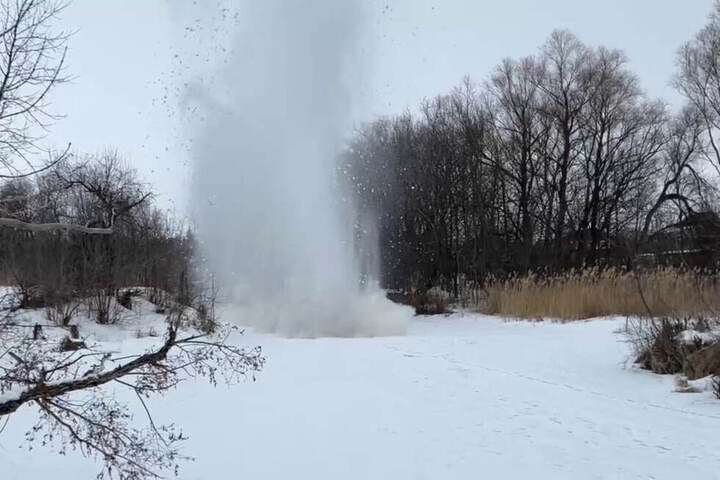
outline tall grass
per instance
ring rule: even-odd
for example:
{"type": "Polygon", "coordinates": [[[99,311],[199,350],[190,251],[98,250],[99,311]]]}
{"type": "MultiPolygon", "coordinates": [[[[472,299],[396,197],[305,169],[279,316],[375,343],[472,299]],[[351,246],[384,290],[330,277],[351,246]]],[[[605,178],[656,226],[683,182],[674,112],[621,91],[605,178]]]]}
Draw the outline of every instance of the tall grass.
{"type": "Polygon", "coordinates": [[[628,272],[617,269],[572,271],[562,275],[548,276],[533,274],[490,283],[484,310],[488,313],[523,318],[551,318],[563,320],[571,320],[613,315],[645,315],[649,313],[654,316],[708,314],[720,312],[720,284],[718,275],[694,270],[681,271],[669,268],[648,271],[628,272]]]}

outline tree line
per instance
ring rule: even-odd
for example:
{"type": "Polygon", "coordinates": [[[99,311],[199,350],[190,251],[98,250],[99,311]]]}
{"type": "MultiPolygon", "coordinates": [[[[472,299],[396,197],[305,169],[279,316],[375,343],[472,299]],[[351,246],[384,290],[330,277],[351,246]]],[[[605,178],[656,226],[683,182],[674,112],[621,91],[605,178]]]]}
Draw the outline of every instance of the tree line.
{"type": "Polygon", "coordinates": [[[631,268],[637,251],[653,232],[688,215],[716,209],[715,180],[720,162],[717,134],[720,120],[720,6],[716,6],[706,27],[680,49],[675,86],[687,101],[677,112],[661,101],[647,98],[623,51],[586,45],[568,31],[554,31],[536,54],[518,59],[504,59],[491,73],[486,81],[478,83],[466,77],[452,92],[424,101],[419,111],[379,119],[360,128],[340,161],[341,172],[361,209],[373,212],[377,222],[383,285],[394,289],[426,289],[437,285],[456,295],[467,283],[481,284],[486,278],[540,270],[554,272],[587,266],[620,265],[631,268]]]}
{"type": "Polygon", "coordinates": [[[139,180],[134,169],[125,164],[113,151],[80,158],[67,157],[44,171],[31,176],[9,179],[0,185],[0,223],[13,228],[0,228],[0,276],[5,284],[14,285],[20,292],[20,307],[46,307],[61,306],[77,298],[97,297],[103,305],[94,305],[99,323],[111,323],[107,303],[117,296],[122,287],[150,287],[190,304],[194,274],[192,260],[195,247],[192,232],[185,224],[155,206],[150,188],[139,180]]]}

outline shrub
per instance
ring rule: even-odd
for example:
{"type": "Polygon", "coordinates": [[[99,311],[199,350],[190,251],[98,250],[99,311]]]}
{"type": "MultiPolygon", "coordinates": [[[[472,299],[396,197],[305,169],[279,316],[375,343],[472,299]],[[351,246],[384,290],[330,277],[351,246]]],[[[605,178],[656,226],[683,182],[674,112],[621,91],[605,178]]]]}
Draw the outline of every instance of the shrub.
{"type": "Polygon", "coordinates": [[[156,306],[155,313],[161,314],[165,314],[172,305],[170,297],[171,297],[165,290],[158,288],[154,287],[149,289],[147,296],[148,301],[156,306]]]}
{"type": "Polygon", "coordinates": [[[132,310],[133,304],[133,297],[136,293],[128,289],[126,289],[119,292],[118,293],[116,298],[119,305],[128,310],[132,310]]]}
{"type": "Polygon", "coordinates": [[[22,309],[32,309],[45,307],[48,303],[43,288],[37,285],[30,285],[22,283],[17,283],[15,288],[18,300],[17,308],[22,309]]]}
{"type": "Polygon", "coordinates": [[[712,389],[714,394],[716,398],[720,399],[720,376],[714,376],[712,380],[712,389]]]}
{"type": "Polygon", "coordinates": [[[704,317],[687,317],[639,318],[628,321],[626,334],[628,335],[630,343],[634,346],[636,361],[641,367],[660,374],[672,374],[686,371],[687,357],[705,346],[701,336],[694,336],[690,338],[683,337],[683,333],[692,332],[703,332],[709,329],[709,321],[704,317]]]}
{"type": "Polygon", "coordinates": [[[429,292],[425,292],[414,295],[411,301],[415,309],[417,315],[434,315],[446,313],[447,311],[446,305],[444,297],[438,294],[429,292]]]}
{"type": "Polygon", "coordinates": [[[444,296],[440,293],[431,289],[427,291],[393,292],[388,292],[387,297],[392,301],[414,307],[416,315],[434,315],[447,313],[446,301],[444,296]]]}
{"type": "Polygon", "coordinates": [[[107,325],[115,324],[119,322],[121,318],[121,312],[115,297],[115,292],[113,288],[99,288],[94,290],[89,298],[88,305],[90,311],[98,324],[107,325]]]}
{"type": "Polygon", "coordinates": [[[59,303],[45,308],[45,316],[49,323],[63,327],[68,327],[71,321],[74,317],[81,304],[79,301],[74,301],[70,300],[70,301],[59,303]]]}
{"type": "Polygon", "coordinates": [[[649,319],[638,322],[638,334],[642,337],[640,342],[642,346],[635,361],[644,368],[660,374],[671,374],[683,371],[685,353],[677,337],[683,330],[682,326],[670,319],[661,319],[658,326],[654,319],[649,319]]]}
{"type": "Polygon", "coordinates": [[[214,312],[214,307],[209,307],[204,304],[200,304],[196,309],[196,318],[194,323],[193,321],[193,326],[204,333],[213,333],[217,327],[217,323],[214,312]]]}
{"type": "Polygon", "coordinates": [[[195,319],[192,325],[203,333],[212,333],[216,331],[218,324],[216,310],[216,305],[219,292],[213,277],[209,283],[209,285],[205,292],[197,297],[191,304],[190,308],[194,308],[195,314],[195,319]]]}

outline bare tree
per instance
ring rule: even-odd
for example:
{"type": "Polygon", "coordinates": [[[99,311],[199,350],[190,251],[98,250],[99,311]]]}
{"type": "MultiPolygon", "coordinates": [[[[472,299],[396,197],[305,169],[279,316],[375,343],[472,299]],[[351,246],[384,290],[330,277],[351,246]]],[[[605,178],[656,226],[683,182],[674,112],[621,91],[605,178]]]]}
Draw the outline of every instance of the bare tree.
{"type": "Polygon", "coordinates": [[[689,104],[700,113],[710,149],[708,153],[712,156],[712,164],[718,173],[720,173],[720,145],[718,141],[718,135],[720,131],[720,2],[716,2],[707,25],[696,34],[695,38],[683,45],[679,52],[678,59],[679,71],[674,82],[676,87],[686,98],[689,104]]]}
{"type": "Polygon", "coordinates": [[[549,126],[541,114],[540,105],[541,91],[533,80],[539,66],[535,57],[527,57],[518,61],[506,59],[497,67],[486,87],[490,101],[488,109],[492,114],[495,138],[495,154],[489,154],[487,160],[506,177],[508,188],[512,190],[512,195],[506,197],[507,215],[520,248],[519,255],[524,268],[529,267],[533,250],[537,203],[533,201],[538,185],[542,158],[538,154],[547,140],[549,126]]]}
{"type": "Polygon", "coordinates": [[[35,157],[44,150],[37,144],[43,133],[56,117],[47,110],[50,91],[68,79],[63,72],[67,47],[68,34],[64,32],[57,33],[54,28],[55,21],[67,4],[56,0],[2,0],[0,4],[0,167],[6,171],[0,173],[0,178],[34,175],[44,167],[39,166],[35,157]]]}
{"type": "Polygon", "coordinates": [[[540,107],[544,114],[549,117],[552,127],[552,134],[556,139],[552,144],[554,148],[548,149],[547,153],[551,169],[547,172],[545,180],[551,185],[550,193],[557,195],[557,211],[553,222],[552,217],[547,220],[553,223],[554,246],[559,264],[566,265],[568,250],[563,241],[568,230],[568,218],[572,192],[572,175],[581,151],[582,137],[582,114],[593,92],[589,84],[592,77],[593,51],[584,45],[569,31],[554,31],[541,49],[542,69],[537,69],[533,79],[539,88],[543,91],[545,98],[540,107]]]}
{"type": "Polygon", "coordinates": [[[686,212],[692,212],[694,203],[703,198],[703,193],[709,185],[702,172],[699,162],[704,156],[706,149],[703,139],[704,123],[703,114],[694,107],[690,106],[685,108],[671,120],[667,128],[666,141],[662,150],[662,162],[657,165],[655,173],[660,180],[661,184],[656,199],[646,214],[640,234],[640,244],[646,240],[654,218],[658,211],[667,203],[673,202],[686,212]]]}
{"type": "Polygon", "coordinates": [[[662,145],[662,129],[665,119],[664,106],[660,103],[647,101],[639,86],[637,77],[626,68],[627,59],[621,51],[599,48],[594,61],[591,85],[593,93],[583,113],[583,139],[581,168],[583,195],[582,207],[579,213],[577,234],[579,249],[587,263],[594,264],[598,258],[598,250],[604,238],[606,242],[613,222],[623,222],[628,219],[621,217],[623,201],[639,192],[652,161],[662,145]]]}

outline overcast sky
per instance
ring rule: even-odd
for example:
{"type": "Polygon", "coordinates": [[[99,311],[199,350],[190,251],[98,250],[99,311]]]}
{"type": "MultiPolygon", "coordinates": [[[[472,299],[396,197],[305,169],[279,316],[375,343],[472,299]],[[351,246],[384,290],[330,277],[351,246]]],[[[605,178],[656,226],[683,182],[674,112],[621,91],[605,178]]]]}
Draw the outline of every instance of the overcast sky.
{"type": "MultiPolygon", "coordinates": [[[[676,106],[681,100],[668,84],[673,74],[677,48],[703,26],[714,0],[386,0],[368,0],[362,44],[362,71],[357,71],[360,109],[356,114],[356,122],[416,107],[423,98],[447,92],[466,74],[479,81],[504,57],[517,57],[533,53],[555,28],[571,29],[584,43],[624,49],[649,96],[662,98],[676,106]]],[[[66,116],[53,127],[49,141],[59,145],[71,141],[78,151],[92,152],[115,147],[157,188],[162,203],[183,212],[187,198],[184,193],[188,172],[188,158],[176,109],[179,89],[177,68],[190,39],[182,33],[197,26],[193,18],[182,13],[182,3],[199,5],[210,11],[217,8],[217,0],[119,0],[112,1],[74,0],[63,16],[64,27],[78,32],[71,39],[67,71],[75,77],[72,84],[61,86],[52,97],[53,111],[66,116]]]]}

